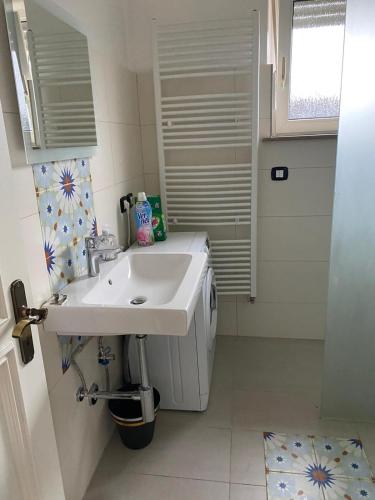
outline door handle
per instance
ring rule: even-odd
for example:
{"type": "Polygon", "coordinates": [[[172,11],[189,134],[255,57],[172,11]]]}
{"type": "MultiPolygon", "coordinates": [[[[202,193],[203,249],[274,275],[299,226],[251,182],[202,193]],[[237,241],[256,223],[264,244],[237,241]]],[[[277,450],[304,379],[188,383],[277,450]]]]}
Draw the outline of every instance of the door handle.
{"type": "Polygon", "coordinates": [[[34,356],[34,348],[31,327],[32,324],[40,324],[46,319],[48,312],[48,308],[28,308],[27,303],[24,285],[21,280],[15,280],[10,287],[14,313],[16,324],[12,333],[12,337],[18,339],[22,358],[24,364],[30,363],[34,356]]]}

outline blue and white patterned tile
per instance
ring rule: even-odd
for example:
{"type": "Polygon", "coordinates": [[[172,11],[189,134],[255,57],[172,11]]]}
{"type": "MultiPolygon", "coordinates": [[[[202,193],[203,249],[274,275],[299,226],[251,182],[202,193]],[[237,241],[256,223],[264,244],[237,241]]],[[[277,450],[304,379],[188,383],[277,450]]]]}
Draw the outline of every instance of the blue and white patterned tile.
{"type": "Polygon", "coordinates": [[[89,235],[92,236],[97,236],[98,234],[98,229],[97,220],[95,214],[93,210],[90,210],[89,213],[89,219],[90,231],[89,235]]]}
{"type": "Polygon", "coordinates": [[[53,163],[54,167],[54,186],[61,186],[65,184],[78,184],[80,181],[79,171],[75,160],[65,160],[63,161],[57,161],[53,163]]]}
{"type": "Polygon", "coordinates": [[[305,471],[309,464],[313,463],[315,459],[311,438],[303,436],[280,434],[269,432],[264,433],[265,455],[267,469],[272,471],[296,473],[305,471]]]}
{"type": "Polygon", "coordinates": [[[75,345],[77,345],[78,342],[77,337],[69,336],[59,336],[59,340],[61,348],[62,364],[62,370],[64,374],[67,371],[70,366],[72,353],[75,345]]]}
{"type": "Polygon", "coordinates": [[[54,183],[54,164],[50,162],[51,163],[45,163],[33,165],[34,183],[36,191],[39,192],[51,188],[54,183]]]}
{"type": "Polygon", "coordinates": [[[75,246],[74,269],[74,273],[75,277],[83,276],[88,273],[87,260],[87,253],[84,238],[80,238],[82,239],[77,240],[77,244],[75,246]]]}
{"type": "Polygon", "coordinates": [[[73,213],[72,217],[74,222],[74,234],[77,239],[90,235],[91,231],[91,225],[89,216],[89,212],[80,206],[79,205],[73,213]]]}
{"type": "Polygon", "coordinates": [[[334,483],[329,487],[323,490],[325,500],[375,500],[375,485],[370,479],[358,479],[338,477],[334,477],[334,483]]]}
{"type": "Polygon", "coordinates": [[[37,199],[40,219],[42,226],[52,227],[56,224],[60,211],[60,207],[57,198],[57,193],[54,191],[45,191],[38,194],[37,199]]]}
{"type": "Polygon", "coordinates": [[[46,266],[49,277],[51,288],[53,292],[58,291],[55,286],[56,282],[57,268],[56,258],[58,253],[59,241],[57,234],[55,230],[49,226],[42,226],[43,235],[44,243],[43,241],[44,249],[43,247],[44,253],[46,266]]]}
{"type": "Polygon", "coordinates": [[[66,213],[73,214],[76,209],[80,207],[81,197],[81,189],[80,184],[69,183],[71,184],[63,184],[58,188],[56,190],[56,195],[59,206],[62,211],[66,213]]]}
{"type": "Polygon", "coordinates": [[[322,488],[317,482],[310,481],[309,478],[301,474],[297,474],[273,472],[269,472],[267,475],[267,492],[268,500],[324,500],[322,488]]]}
{"type": "Polygon", "coordinates": [[[90,178],[90,172],[89,163],[88,159],[84,158],[80,158],[75,160],[79,175],[81,179],[85,179],[90,178]]]}
{"type": "Polygon", "coordinates": [[[64,248],[72,244],[74,236],[74,220],[71,214],[67,214],[63,212],[59,215],[56,226],[56,232],[59,240],[61,249],[66,249],[64,248]]]}
{"type": "Polygon", "coordinates": [[[93,195],[92,186],[90,181],[85,181],[81,183],[80,188],[80,198],[83,208],[87,210],[91,210],[93,207],[93,195]]]}
{"type": "Polygon", "coordinates": [[[53,260],[49,273],[50,284],[52,292],[57,292],[61,290],[68,284],[73,281],[75,275],[74,264],[75,258],[75,254],[72,246],[68,247],[59,248],[59,252],[55,251],[53,255],[53,260]]]}
{"type": "Polygon", "coordinates": [[[350,438],[314,437],[313,444],[318,462],[328,467],[338,476],[342,476],[352,478],[372,478],[372,472],[363,447],[362,441],[357,438],[350,438]]]}

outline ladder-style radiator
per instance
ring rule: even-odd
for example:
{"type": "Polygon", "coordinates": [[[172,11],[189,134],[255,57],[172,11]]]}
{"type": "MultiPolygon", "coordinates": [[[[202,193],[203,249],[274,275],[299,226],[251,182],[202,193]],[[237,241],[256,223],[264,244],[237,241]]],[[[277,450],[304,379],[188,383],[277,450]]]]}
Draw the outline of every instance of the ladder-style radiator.
{"type": "Polygon", "coordinates": [[[86,37],[78,33],[59,33],[48,35],[35,35],[30,29],[27,33],[29,51],[35,91],[35,112],[38,125],[40,147],[47,149],[51,148],[85,146],[93,146],[97,144],[93,101],[91,87],[91,81],[87,41],[86,37]],[[82,98],[73,100],[69,98],[70,94],[74,96],[82,96],[82,98]]]}
{"type": "Polygon", "coordinates": [[[256,297],[256,232],[257,208],[258,119],[259,53],[259,19],[257,11],[243,19],[162,25],[154,21],[153,43],[154,49],[154,78],[161,191],[169,229],[175,230],[208,231],[212,244],[213,264],[217,280],[219,294],[228,295],[246,294],[251,297],[256,297]]]}

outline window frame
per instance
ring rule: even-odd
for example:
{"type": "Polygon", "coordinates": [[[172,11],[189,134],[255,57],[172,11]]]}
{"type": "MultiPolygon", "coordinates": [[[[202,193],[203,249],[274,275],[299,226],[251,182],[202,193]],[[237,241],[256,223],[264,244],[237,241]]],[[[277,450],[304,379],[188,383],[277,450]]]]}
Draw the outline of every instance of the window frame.
{"type": "Polygon", "coordinates": [[[276,59],[276,68],[273,85],[274,89],[274,97],[272,123],[272,136],[330,135],[336,135],[338,128],[338,118],[303,119],[293,120],[288,120],[289,94],[292,40],[293,0],[278,0],[278,20],[277,27],[278,51],[276,59]]]}

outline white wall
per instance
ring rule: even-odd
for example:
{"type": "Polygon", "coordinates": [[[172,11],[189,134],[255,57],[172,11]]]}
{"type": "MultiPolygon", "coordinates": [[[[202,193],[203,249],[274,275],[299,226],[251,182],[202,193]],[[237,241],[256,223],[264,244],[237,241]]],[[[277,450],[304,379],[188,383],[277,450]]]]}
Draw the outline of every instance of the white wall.
{"type": "MultiPolygon", "coordinates": [[[[90,162],[94,194],[94,205],[99,225],[108,223],[119,236],[121,243],[125,244],[125,224],[117,206],[120,195],[141,190],[144,183],[137,92],[136,74],[129,70],[124,25],[124,11],[122,3],[115,0],[56,0],[60,7],[69,12],[77,27],[88,35],[99,148],[96,155],[90,162]]],[[[75,393],[80,382],[71,367],[63,377],[61,370],[60,346],[55,335],[48,335],[40,328],[40,336],[65,491],[67,500],[81,500],[102,452],[113,430],[104,401],[90,408],[86,402],[76,404],[75,393]]],[[[29,274],[35,300],[40,303],[50,295],[49,283],[43,253],[42,238],[31,167],[26,164],[21,134],[3,10],[0,8],[0,97],[2,103],[18,199],[19,217],[28,257],[29,274]]],[[[94,338],[78,359],[89,384],[95,381],[103,387],[104,381],[103,372],[96,359],[96,342],[94,338]]],[[[109,342],[117,355],[118,362],[113,363],[112,370],[114,385],[119,378],[120,360],[119,342],[117,338],[110,338],[109,342]]]]}
{"type": "MultiPolygon", "coordinates": [[[[253,336],[299,338],[323,338],[324,332],[328,271],[328,262],[336,143],[336,139],[309,139],[260,143],[259,168],[258,296],[254,305],[250,305],[243,297],[221,297],[219,308],[219,334],[253,336]],[[282,183],[271,181],[270,174],[271,166],[284,165],[290,168],[288,181],[282,183]]],[[[262,137],[269,136],[271,80],[270,66],[266,66],[267,42],[267,2],[256,0],[238,0],[229,2],[218,0],[187,0],[183,2],[142,0],[132,3],[129,11],[131,63],[138,73],[138,88],[146,191],[153,192],[159,191],[158,166],[152,71],[151,22],[154,16],[160,23],[172,23],[205,19],[243,17],[250,9],[259,9],[261,21],[261,57],[260,108],[260,131],[262,137]]]]}
{"type": "MultiPolygon", "coordinates": [[[[259,156],[258,241],[258,290],[256,302],[252,305],[240,298],[221,305],[221,316],[220,333],[229,333],[247,336],[253,336],[320,339],[324,337],[328,275],[328,266],[336,142],[332,139],[309,139],[274,142],[261,142],[259,156]],[[289,166],[289,180],[282,182],[271,181],[271,168],[278,165],[289,166]]],[[[261,120],[263,127],[269,125],[269,120],[265,118],[261,120]]]]}

